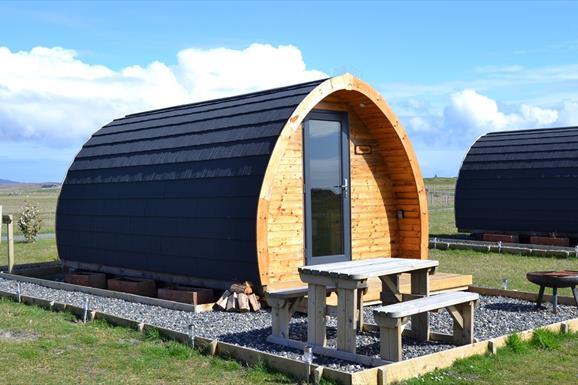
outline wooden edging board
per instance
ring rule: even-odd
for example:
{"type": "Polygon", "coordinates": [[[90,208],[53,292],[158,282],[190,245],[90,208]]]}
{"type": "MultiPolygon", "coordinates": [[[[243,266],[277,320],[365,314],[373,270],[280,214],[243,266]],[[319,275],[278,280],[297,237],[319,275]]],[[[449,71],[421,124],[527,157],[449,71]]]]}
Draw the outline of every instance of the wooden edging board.
{"type": "Polygon", "coordinates": [[[134,294],[120,292],[97,288],[89,287],[37,278],[4,273],[0,273],[0,278],[4,278],[16,281],[31,283],[55,289],[73,291],[105,297],[125,300],[127,301],[162,307],[174,310],[178,310],[199,313],[197,312],[208,311],[212,309],[214,303],[195,305],[161,299],[142,296],[134,294]]]}
{"type": "MultiPolygon", "coordinates": [[[[195,336],[194,341],[195,346],[210,355],[216,355],[226,358],[233,358],[251,365],[262,362],[274,369],[288,374],[299,379],[307,379],[314,378],[318,381],[321,376],[343,384],[352,384],[350,378],[352,374],[304,362],[298,360],[282,357],[253,349],[239,346],[216,340],[195,336]]],[[[87,320],[101,319],[115,325],[126,327],[141,331],[152,329],[158,330],[161,336],[191,345],[191,339],[188,334],[148,324],[98,311],[89,311],[87,320]]],[[[82,319],[85,310],[81,307],[25,295],[20,295],[20,303],[35,305],[50,311],[69,311],[82,319]]],[[[0,290],[0,297],[7,297],[18,302],[18,294],[0,290]]]]}
{"type": "MultiPolygon", "coordinates": [[[[313,364],[310,365],[298,360],[278,356],[268,353],[216,340],[212,340],[201,337],[194,337],[194,345],[209,354],[229,358],[233,358],[251,365],[259,362],[263,362],[270,367],[299,379],[313,379],[316,384],[321,377],[326,378],[345,385],[380,385],[391,384],[418,376],[439,369],[450,367],[456,360],[480,354],[493,353],[497,348],[505,346],[509,334],[499,337],[410,359],[352,373],[345,372],[313,364]]],[[[101,319],[116,325],[128,327],[141,331],[149,329],[156,329],[164,337],[191,344],[191,339],[187,334],[164,328],[155,326],[97,311],[89,311],[88,320],[101,319]]],[[[20,295],[20,302],[38,306],[53,311],[68,311],[83,318],[84,308],[25,295],[20,295]]],[[[539,327],[556,332],[578,331],[578,318],[539,327]]],[[[531,339],[535,329],[516,333],[524,340],[531,339]]],[[[0,290],[0,296],[18,300],[17,294],[0,290]]]]}

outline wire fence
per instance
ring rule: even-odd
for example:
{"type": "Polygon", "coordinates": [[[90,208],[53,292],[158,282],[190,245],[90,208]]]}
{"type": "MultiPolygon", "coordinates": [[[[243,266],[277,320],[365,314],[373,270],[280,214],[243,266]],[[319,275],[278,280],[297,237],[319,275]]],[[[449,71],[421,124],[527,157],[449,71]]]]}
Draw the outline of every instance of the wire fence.
{"type": "Polygon", "coordinates": [[[429,209],[441,209],[452,208],[454,207],[455,191],[452,189],[427,189],[427,195],[428,205],[429,209]]]}

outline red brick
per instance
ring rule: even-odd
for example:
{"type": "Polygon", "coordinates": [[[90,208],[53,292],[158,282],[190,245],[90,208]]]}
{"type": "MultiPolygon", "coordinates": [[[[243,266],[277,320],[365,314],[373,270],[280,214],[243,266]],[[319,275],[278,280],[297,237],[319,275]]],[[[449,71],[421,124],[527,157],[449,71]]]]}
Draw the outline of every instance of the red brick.
{"type": "Polygon", "coordinates": [[[483,234],[483,241],[494,242],[513,243],[518,243],[519,239],[518,235],[495,234],[490,234],[487,233],[483,234]]]}
{"type": "Polygon", "coordinates": [[[530,239],[530,243],[534,244],[545,245],[556,246],[569,247],[569,238],[557,238],[553,237],[535,236],[531,236],[530,239]]]}
{"type": "Polygon", "coordinates": [[[66,273],[64,277],[64,282],[83,286],[99,288],[106,289],[107,287],[106,275],[104,273],[82,272],[66,273]]]}
{"type": "Polygon", "coordinates": [[[156,284],[154,280],[150,280],[134,278],[114,278],[108,280],[108,289],[110,290],[117,291],[151,297],[156,297],[156,284]]]}
{"type": "Polygon", "coordinates": [[[202,304],[210,303],[214,301],[214,294],[212,289],[191,287],[182,288],[178,287],[176,288],[158,288],[158,298],[179,302],[191,304],[195,305],[202,304]]]}

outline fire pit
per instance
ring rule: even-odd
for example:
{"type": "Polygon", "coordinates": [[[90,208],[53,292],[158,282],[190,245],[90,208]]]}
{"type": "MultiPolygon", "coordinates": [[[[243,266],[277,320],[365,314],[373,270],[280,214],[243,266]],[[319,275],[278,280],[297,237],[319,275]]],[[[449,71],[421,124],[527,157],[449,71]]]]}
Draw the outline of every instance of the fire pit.
{"type": "Polygon", "coordinates": [[[557,313],[557,294],[558,288],[571,288],[577,307],[578,305],[578,290],[576,287],[578,284],[578,271],[546,271],[542,272],[531,272],[527,273],[527,280],[540,286],[537,302],[537,308],[541,308],[545,287],[551,287],[553,291],[553,296],[552,300],[553,308],[553,312],[557,313]]]}

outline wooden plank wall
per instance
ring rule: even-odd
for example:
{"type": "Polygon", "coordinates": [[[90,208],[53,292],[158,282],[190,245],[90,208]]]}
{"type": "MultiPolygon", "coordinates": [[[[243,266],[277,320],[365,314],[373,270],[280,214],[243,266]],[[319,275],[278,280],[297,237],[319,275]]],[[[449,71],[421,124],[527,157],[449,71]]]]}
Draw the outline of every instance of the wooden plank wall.
{"type": "MultiPolygon", "coordinates": [[[[399,122],[389,122],[377,106],[361,93],[348,91],[339,91],[330,96],[340,98],[341,103],[347,104],[364,124],[371,136],[377,143],[377,150],[384,162],[380,169],[385,173],[383,180],[384,186],[388,186],[386,190],[391,191],[393,198],[392,204],[388,206],[388,217],[390,225],[397,221],[397,237],[392,237],[392,253],[398,257],[413,258],[427,258],[427,248],[424,253],[421,246],[421,239],[422,219],[427,217],[427,211],[421,214],[420,209],[418,188],[409,162],[418,162],[414,159],[410,159],[402,144],[401,140],[393,128],[393,124],[399,125],[399,122]],[[403,210],[404,219],[397,220],[397,210],[403,210]]],[[[388,195],[384,194],[384,198],[387,204],[388,195]]]]}
{"type": "Polygon", "coordinates": [[[351,202],[351,220],[352,260],[382,257],[394,257],[398,256],[397,235],[396,201],[388,174],[388,170],[379,148],[380,142],[378,133],[373,131],[365,125],[356,112],[350,109],[349,113],[350,135],[351,202]],[[355,145],[369,145],[372,149],[371,154],[355,154],[355,145]]]}
{"type": "MultiPolygon", "coordinates": [[[[329,96],[317,105],[316,109],[347,111],[349,115],[350,133],[351,195],[351,221],[352,259],[363,259],[383,256],[394,257],[420,258],[420,220],[418,195],[407,155],[391,124],[385,118],[379,109],[358,92],[340,91],[329,96]],[[355,145],[372,145],[372,154],[355,155],[355,145]],[[404,218],[398,221],[397,214],[398,209],[404,209],[404,218]]],[[[302,150],[302,128],[293,132],[275,174],[268,210],[267,236],[269,285],[276,286],[285,282],[298,281],[297,268],[305,263],[304,249],[303,157],[302,150]]]]}
{"type": "Polygon", "coordinates": [[[302,134],[302,125],[301,128],[292,133],[284,153],[281,158],[279,167],[276,171],[270,198],[267,228],[269,267],[269,284],[298,280],[297,267],[304,265],[304,228],[303,169],[302,134]]]}

